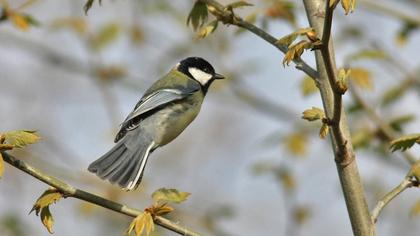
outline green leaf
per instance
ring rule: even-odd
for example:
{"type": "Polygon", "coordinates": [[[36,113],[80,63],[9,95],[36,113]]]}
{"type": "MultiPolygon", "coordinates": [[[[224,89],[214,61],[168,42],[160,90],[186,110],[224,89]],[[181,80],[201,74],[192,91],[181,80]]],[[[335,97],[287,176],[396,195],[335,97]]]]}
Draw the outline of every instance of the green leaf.
{"type": "Polygon", "coordinates": [[[319,119],[323,119],[325,116],[324,111],[322,109],[315,107],[310,108],[312,109],[308,109],[303,112],[302,120],[303,119],[310,121],[314,121],[319,119]]]}
{"type": "Polygon", "coordinates": [[[245,1],[238,1],[227,5],[227,7],[233,9],[243,7],[249,6],[253,6],[253,4],[251,4],[245,1]]]}
{"type": "Polygon", "coordinates": [[[127,231],[127,235],[131,235],[132,231],[134,230],[136,236],[142,236],[144,231],[146,236],[149,236],[154,229],[154,223],[152,215],[148,212],[144,212],[136,217],[131,223],[127,231]]]}
{"type": "Polygon", "coordinates": [[[152,197],[155,202],[164,201],[169,202],[180,203],[186,200],[190,194],[191,193],[185,192],[181,192],[176,189],[171,189],[161,188],[157,190],[152,194],[152,197]]]}
{"type": "Polygon", "coordinates": [[[207,20],[208,18],[208,12],[207,5],[204,3],[200,1],[196,1],[193,7],[188,16],[187,21],[187,25],[189,25],[191,24],[195,32],[198,28],[202,27],[207,20]]]}
{"type": "Polygon", "coordinates": [[[305,76],[302,81],[300,85],[300,87],[301,91],[304,96],[308,96],[319,91],[318,86],[317,88],[315,81],[314,83],[314,79],[308,76],[305,76]]]}
{"type": "Polygon", "coordinates": [[[216,20],[214,20],[204,27],[201,28],[197,35],[200,38],[204,38],[206,37],[215,31],[218,25],[218,21],[216,20]]]}
{"type": "Polygon", "coordinates": [[[118,37],[120,32],[120,28],[118,24],[114,23],[109,23],[101,28],[99,32],[93,36],[90,40],[90,43],[93,48],[97,50],[102,49],[114,42],[118,37]]]}
{"type": "Polygon", "coordinates": [[[31,144],[33,144],[39,141],[40,137],[36,134],[36,131],[30,130],[19,130],[15,131],[12,131],[5,133],[4,132],[5,142],[12,145],[13,145],[17,148],[21,148],[31,144]]]}
{"type": "Polygon", "coordinates": [[[416,143],[420,144],[420,134],[409,134],[411,135],[406,135],[394,140],[390,143],[390,148],[392,152],[399,150],[404,151],[411,147],[416,143]]]}
{"type": "MultiPolygon", "coordinates": [[[[83,8],[86,15],[87,15],[88,10],[89,11],[93,4],[95,0],[87,0],[87,1],[84,6],[83,8]]],[[[102,2],[102,0],[99,0],[99,4],[103,3],[102,2]]]]}
{"type": "Polygon", "coordinates": [[[294,32],[279,39],[276,43],[277,45],[281,45],[289,47],[297,38],[298,36],[302,36],[305,35],[310,32],[314,32],[314,29],[312,28],[300,28],[294,32]]]}

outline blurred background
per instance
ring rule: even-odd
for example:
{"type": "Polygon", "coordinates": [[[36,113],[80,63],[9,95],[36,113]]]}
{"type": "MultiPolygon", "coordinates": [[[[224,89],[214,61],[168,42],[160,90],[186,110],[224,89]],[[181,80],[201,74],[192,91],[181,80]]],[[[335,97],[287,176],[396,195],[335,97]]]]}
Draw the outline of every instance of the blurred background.
{"type": "MultiPolygon", "coordinates": [[[[152,203],[151,193],[162,186],[192,193],[187,201],[179,205],[168,217],[182,225],[208,235],[352,235],[351,228],[337,174],[329,141],[318,138],[319,123],[310,124],[300,119],[302,111],[313,106],[322,107],[319,94],[310,79],[292,66],[282,66],[283,54],[253,34],[220,24],[214,33],[202,39],[185,23],[194,1],[144,0],[103,0],[101,7],[96,1],[87,16],[83,13],[83,0],[7,0],[2,0],[2,10],[14,13],[8,18],[0,18],[0,109],[1,113],[0,132],[22,129],[37,130],[42,137],[40,142],[27,148],[13,151],[14,155],[30,164],[75,186],[139,209],[144,209],[152,203]],[[153,153],[149,162],[140,188],[134,192],[125,192],[87,172],[87,165],[110,149],[118,126],[132,109],[145,90],[158,78],[166,73],[180,60],[189,56],[200,56],[211,62],[217,71],[228,76],[227,80],[216,82],[209,92],[198,117],[175,141],[153,153]]],[[[403,134],[420,132],[419,108],[420,90],[419,24],[420,0],[386,1],[360,0],[354,13],[346,16],[340,8],[335,15],[333,28],[337,66],[352,68],[352,78],[358,94],[397,132],[403,134]]],[[[410,167],[401,153],[389,153],[388,143],[351,93],[346,93],[345,103],[360,171],[370,207],[374,206],[377,200],[402,180],[410,167]]],[[[0,179],[0,236],[49,235],[37,216],[28,213],[37,198],[48,186],[6,164],[4,176],[0,179]]],[[[128,217],[70,198],[51,206],[55,235],[122,235],[132,220],[128,217]]],[[[308,25],[302,1],[248,1],[255,6],[236,10],[237,14],[262,27],[278,38],[308,25]]],[[[403,193],[384,210],[378,221],[378,235],[413,235],[420,230],[419,206],[420,194],[416,188],[403,193]]],[[[303,59],[315,67],[313,52],[303,54],[303,59]]],[[[158,226],[152,235],[175,235],[158,226]]],[[[411,154],[419,158],[419,148],[412,148],[411,154]]]]}

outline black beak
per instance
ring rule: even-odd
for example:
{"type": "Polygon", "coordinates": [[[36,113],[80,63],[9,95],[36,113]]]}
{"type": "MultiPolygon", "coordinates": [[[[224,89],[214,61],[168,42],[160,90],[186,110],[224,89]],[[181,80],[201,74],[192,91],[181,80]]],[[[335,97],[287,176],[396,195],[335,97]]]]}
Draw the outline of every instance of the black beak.
{"type": "Polygon", "coordinates": [[[213,78],[217,80],[221,79],[225,79],[225,76],[221,75],[222,74],[215,73],[213,77],[213,78]]]}

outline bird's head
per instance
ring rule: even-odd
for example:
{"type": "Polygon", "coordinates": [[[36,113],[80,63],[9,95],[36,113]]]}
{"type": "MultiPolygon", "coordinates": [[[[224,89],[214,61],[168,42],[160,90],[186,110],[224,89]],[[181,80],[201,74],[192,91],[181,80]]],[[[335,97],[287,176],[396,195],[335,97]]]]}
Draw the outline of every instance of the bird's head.
{"type": "Polygon", "coordinates": [[[177,63],[176,69],[181,72],[200,83],[202,87],[207,88],[208,88],[211,83],[212,82],[217,79],[224,79],[225,77],[224,76],[217,73],[215,71],[213,67],[210,63],[203,59],[199,57],[189,57],[177,63]]]}

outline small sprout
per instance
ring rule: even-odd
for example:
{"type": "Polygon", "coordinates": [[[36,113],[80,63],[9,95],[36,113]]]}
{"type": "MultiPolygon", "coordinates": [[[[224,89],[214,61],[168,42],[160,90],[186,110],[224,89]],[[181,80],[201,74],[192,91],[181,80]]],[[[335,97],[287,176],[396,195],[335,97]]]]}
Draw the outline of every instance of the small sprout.
{"type": "Polygon", "coordinates": [[[308,109],[303,112],[302,120],[303,119],[310,121],[314,121],[316,120],[323,119],[325,116],[324,111],[322,109],[315,107],[310,108],[312,109],[308,109]]]}
{"type": "Polygon", "coordinates": [[[64,196],[56,189],[53,188],[46,190],[37,200],[30,212],[35,211],[36,215],[38,216],[40,212],[40,217],[42,222],[47,229],[50,234],[54,233],[53,232],[52,228],[54,221],[54,220],[51,213],[49,209],[49,206],[54,203],[61,199],[64,196]]]}
{"type": "Polygon", "coordinates": [[[338,71],[338,78],[337,83],[336,81],[340,93],[343,94],[347,91],[348,87],[348,78],[350,74],[351,70],[346,70],[342,68],[338,71]]]}
{"type": "Polygon", "coordinates": [[[326,139],[324,138],[328,135],[329,131],[329,127],[328,124],[324,123],[323,123],[320,130],[319,135],[319,137],[322,139],[326,139]]]}

